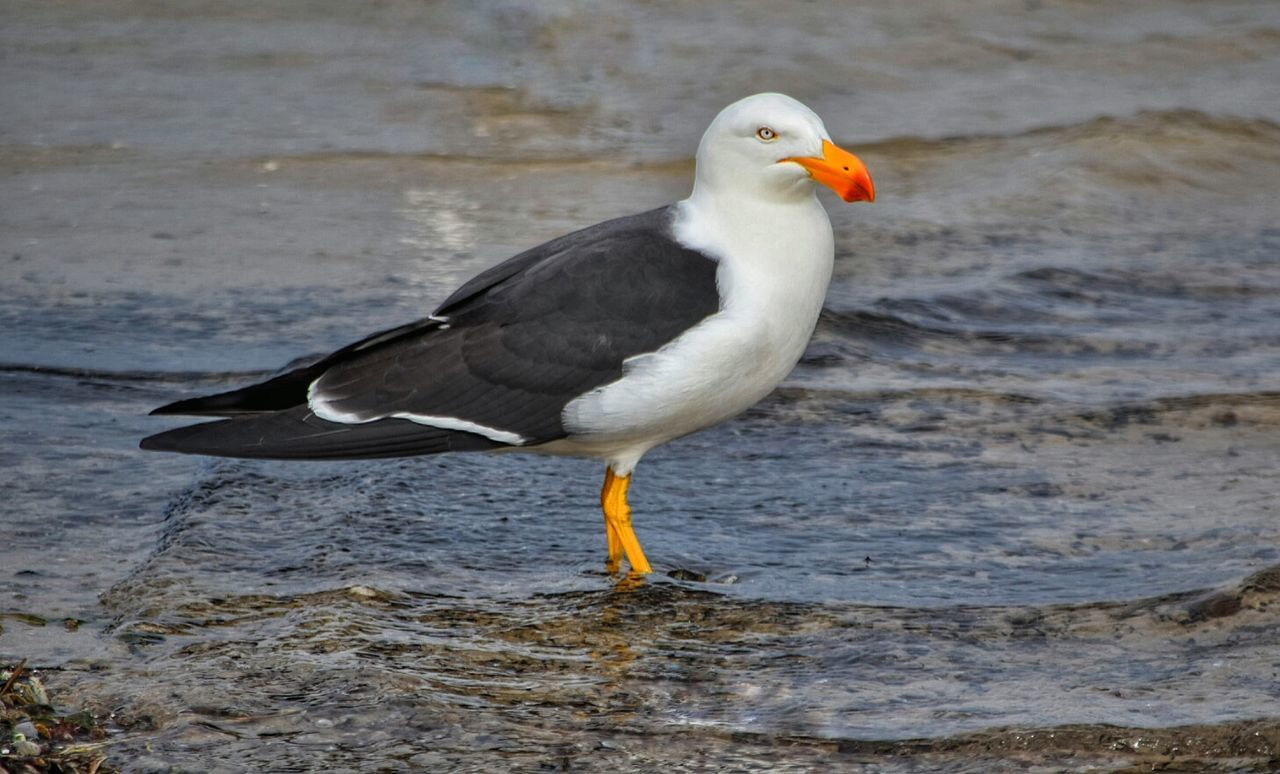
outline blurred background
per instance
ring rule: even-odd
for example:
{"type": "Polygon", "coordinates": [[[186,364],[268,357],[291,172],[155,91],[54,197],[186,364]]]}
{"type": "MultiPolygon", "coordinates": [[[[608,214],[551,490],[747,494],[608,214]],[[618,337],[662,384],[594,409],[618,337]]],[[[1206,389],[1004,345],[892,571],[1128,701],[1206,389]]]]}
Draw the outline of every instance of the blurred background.
{"type": "Polygon", "coordinates": [[[881,771],[986,771],[1163,765],[1193,770],[1265,770],[1280,754],[1275,604],[1280,585],[1280,5],[1264,2],[927,2],[904,4],[613,2],[10,2],[0,13],[0,663],[28,658],[64,710],[93,710],[112,734],[102,753],[129,770],[301,770],[808,769],[867,765],[881,771]],[[145,413],[168,400],[245,383],[378,330],[422,316],[471,274],[557,234],[683,198],[700,133],[726,103],[766,89],[788,93],[819,112],[836,141],[865,159],[877,183],[877,203],[850,207],[823,192],[837,235],[837,272],[814,344],[780,391],[741,418],[647,455],[632,489],[637,529],[659,574],[619,587],[605,573],[594,461],[464,456],[334,465],[218,461],[138,453],[137,440],[170,424],[145,413]]]}

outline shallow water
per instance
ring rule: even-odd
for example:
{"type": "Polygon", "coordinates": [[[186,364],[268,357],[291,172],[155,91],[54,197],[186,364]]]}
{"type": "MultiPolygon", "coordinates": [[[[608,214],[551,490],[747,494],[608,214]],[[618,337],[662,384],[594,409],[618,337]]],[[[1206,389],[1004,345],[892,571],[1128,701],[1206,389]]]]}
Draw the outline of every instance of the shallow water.
{"type": "Polygon", "coordinates": [[[31,658],[64,703],[116,714],[112,761],[130,768],[258,769],[815,768],[987,771],[1163,764],[1220,770],[1266,769],[1280,754],[1276,635],[1280,433],[1280,6],[1226,2],[1132,5],[986,3],[893,10],[747,4],[732,18],[684,5],[503,4],[479,13],[463,5],[387,3],[372,9],[301,2],[259,5],[10,4],[0,14],[6,84],[0,105],[0,483],[5,496],[0,598],[11,615],[0,620],[0,660],[31,658]],[[782,389],[740,419],[650,453],[632,488],[638,530],[659,575],[619,586],[603,572],[598,463],[518,456],[470,456],[347,464],[248,463],[140,454],[137,439],[166,425],[144,413],[164,401],[243,382],[423,313],[472,273],[546,237],[684,196],[698,133],[725,102],[767,87],[808,101],[873,170],[881,199],[872,207],[828,202],[837,234],[837,274],[814,344],[782,389]]]}

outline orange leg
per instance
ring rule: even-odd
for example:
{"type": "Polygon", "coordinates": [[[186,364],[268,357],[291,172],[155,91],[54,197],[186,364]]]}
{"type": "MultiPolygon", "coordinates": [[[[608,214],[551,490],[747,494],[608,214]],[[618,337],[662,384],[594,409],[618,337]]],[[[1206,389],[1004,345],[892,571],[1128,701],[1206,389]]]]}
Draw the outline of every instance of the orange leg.
{"type": "Polygon", "coordinates": [[[631,519],[631,509],[626,499],[631,476],[617,476],[612,469],[608,467],[601,495],[601,503],[605,518],[609,552],[607,567],[610,572],[617,572],[624,551],[634,573],[643,574],[651,573],[652,569],[633,530],[631,519]]]}
{"type": "MultiPolygon", "coordinates": [[[[608,558],[606,566],[608,572],[615,573],[619,570],[619,563],[623,553],[623,547],[621,537],[613,520],[610,516],[610,511],[614,488],[619,487],[617,483],[618,479],[610,467],[606,472],[605,482],[601,494],[601,505],[605,515],[605,521],[608,546],[608,558]]],[[[625,492],[625,483],[620,485],[625,492]]]]}

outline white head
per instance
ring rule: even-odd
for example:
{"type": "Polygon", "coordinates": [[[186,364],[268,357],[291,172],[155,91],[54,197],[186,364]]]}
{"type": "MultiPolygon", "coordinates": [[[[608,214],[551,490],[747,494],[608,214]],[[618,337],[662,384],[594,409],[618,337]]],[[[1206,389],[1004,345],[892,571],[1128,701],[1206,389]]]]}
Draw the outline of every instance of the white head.
{"type": "Polygon", "coordinates": [[[694,196],[704,193],[747,196],[767,200],[795,200],[814,196],[815,183],[827,184],[847,201],[874,201],[874,185],[862,161],[833,143],[821,119],[802,103],[782,94],[762,93],[739,100],[722,110],[703,135],[697,151],[694,196]]]}

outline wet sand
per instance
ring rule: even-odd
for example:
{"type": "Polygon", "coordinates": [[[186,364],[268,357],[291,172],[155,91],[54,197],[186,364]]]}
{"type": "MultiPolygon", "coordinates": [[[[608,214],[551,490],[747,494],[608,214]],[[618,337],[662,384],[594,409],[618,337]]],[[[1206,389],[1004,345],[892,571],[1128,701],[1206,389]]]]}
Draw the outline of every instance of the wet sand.
{"type": "Polygon", "coordinates": [[[0,489],[6,495],[0,556],[0,663],[29,658],[61,710],[92,709],[112,733],[107,760],[127,770],[528,770],[567,769],[979,771],[1068,770],[1267,771],[1280,759],[1276,704],[1280,321],[1280,14],[1263,4],[1220,2],[1111,6],[981,3],[959,13],[943,3],[906,10],[746,5],[731,17],[690,6],[609,5],[590,15],[565,7],[388,4],[366,10],[317,2],[273,4],[11,4],[0,15],[6,84],[0,106],[0,489]],[[169,399],[234,385],[426,312],[463,279],[522,248],[581,226],[683,197],[698,134],[723,103],[766,87],[806,100],[872,168],[882,198],[871,208],[828,203],[837,234],[837,275],[814,344],[782,389],[738,420],[652,453],[633,488],[638,531],[659,574],[621,586],[603,572],[595,462],[475,456],[334,465],[212,461],[138,453],[137,439],[166,425],[144,414],[169,399]]]}

